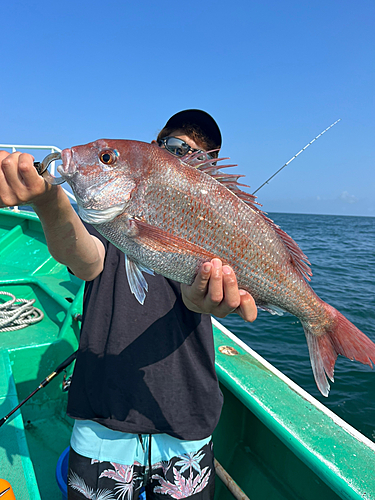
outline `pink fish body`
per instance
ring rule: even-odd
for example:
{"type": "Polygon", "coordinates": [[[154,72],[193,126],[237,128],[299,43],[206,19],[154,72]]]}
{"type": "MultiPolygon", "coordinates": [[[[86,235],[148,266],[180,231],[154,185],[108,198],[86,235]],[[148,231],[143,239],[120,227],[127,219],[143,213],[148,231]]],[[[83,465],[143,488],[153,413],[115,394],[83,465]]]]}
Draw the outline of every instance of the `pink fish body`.
{"type": "Polygon", "coordinates": [[[311,274],[306,257],[295,242],[260,211],[254,202],[254,198],[240,189],[237,180],[239,176],[225,174],[208,160],[200,161],[193,157],[180,159],[155,145],[136,141],[116,140],[100,140],[86,145],[64,150],[62,154],[63,164],[58,171],[69,183],[76,197],[81,218],[91,224],[126,255],[126,270],[130,288],[141,304],[145,300],[147,285],[141,272],[154,272],[183,283],[191,284],[202,262],[218,257],[233,268],[240,288],[250,291],[259,307],[276,314],[286,311],[298,317],[305,331],[315,380],[323,395],[328,396],[329,386],[326,375],[333,381],[334,366],[338,353],[369,365],[375,362],[375,344],[334,308],[320,299],[306,281],[311,274]]]}

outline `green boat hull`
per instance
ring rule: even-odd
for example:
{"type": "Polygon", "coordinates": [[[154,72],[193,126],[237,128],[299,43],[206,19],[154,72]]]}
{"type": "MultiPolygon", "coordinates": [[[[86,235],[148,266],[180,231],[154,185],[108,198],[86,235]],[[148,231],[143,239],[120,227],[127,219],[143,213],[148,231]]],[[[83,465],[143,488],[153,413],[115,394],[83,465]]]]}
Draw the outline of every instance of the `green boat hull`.
{"type": "MultiPolygon", "coordinates": [[[[214,333],[216,353],[216,369],[224,396],[224,406],[219,424],[214,434],[215,453],[218,460],[251,500],[272,499],[375,499],[375,445],[288,379],[214,320],[214,333]]],[[[83,284],[49,255],[40,223],[35,214],[0,209],[0,290],[10,292],[18,298],[35,298],[35,305],[44,312],[44,319],[36,324],[14,332],[0,332],[0,419],[30,394],[53,369],[77,349],[80,325],[77,316],[81,311],[83,284]]],[[[67,395],[61,388],[63,376],[59,376],[27,402],[18,413],[0,428],[0,476],[11,483],[17,500],[52,500],[61,498],[61,493],[55,479],[55,469],[60,455],[69,444],[72,422],[65,414],[67,395]]],[[[225,485],[218,479],[216,487],[216,500],[226,500],[232,497],[225,485]]]]}

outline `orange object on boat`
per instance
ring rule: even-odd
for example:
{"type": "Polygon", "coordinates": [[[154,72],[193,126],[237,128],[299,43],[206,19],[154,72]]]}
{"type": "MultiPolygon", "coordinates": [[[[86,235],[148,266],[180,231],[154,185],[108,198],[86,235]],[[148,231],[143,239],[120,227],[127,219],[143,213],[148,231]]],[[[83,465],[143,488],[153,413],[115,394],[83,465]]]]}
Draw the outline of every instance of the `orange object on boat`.
{"type": "Polygon", "coordinates": [[[0,479],[0,499],[3,500],[16,500],[13,490],[9,482],[4,479],[0,479]]]}

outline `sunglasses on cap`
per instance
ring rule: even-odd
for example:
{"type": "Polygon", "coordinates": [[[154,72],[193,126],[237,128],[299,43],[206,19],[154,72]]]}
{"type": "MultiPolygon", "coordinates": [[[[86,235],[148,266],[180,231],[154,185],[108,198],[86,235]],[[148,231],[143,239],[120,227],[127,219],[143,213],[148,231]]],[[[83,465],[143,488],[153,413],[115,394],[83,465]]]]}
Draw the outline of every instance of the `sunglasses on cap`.
{"type": "Polygon", "coordinates": [[[187,154],[198,153],[202,153],[205,155],[197,159],[213,158],[211,155],[202,150],[192,148],[192,147],[182,140],[178,138],[174,137],[167,137],[158,141],[159,148],[160,147],[164,146],[167,151],[176,156],[183,156],[187,154]]]}

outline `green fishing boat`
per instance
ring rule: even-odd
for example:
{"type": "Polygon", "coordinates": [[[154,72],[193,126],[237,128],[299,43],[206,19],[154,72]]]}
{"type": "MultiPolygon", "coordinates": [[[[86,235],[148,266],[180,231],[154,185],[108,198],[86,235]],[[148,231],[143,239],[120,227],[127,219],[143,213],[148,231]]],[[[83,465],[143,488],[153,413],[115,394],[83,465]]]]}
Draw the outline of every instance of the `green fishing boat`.
{"type": "MultiPolygon", "coordinates": [[[[375,499],[375,444],[338,417],[272,366],[214,319],[216,367],[225,401],[220,421],[214,435],[215,454],[219,463],[216,496],[217,500],[234,498],[220,477],[227,477],[222,467],[232,476],[226,481],[230,487],[235,481],[242,490],[235,492],[238,498],[285,500],[375,499]]],[[[36,215],[30,212],[0,209],[0,293],[0,306],[15,299],[35,300],[36,321],[21,329],[8,331],[3,326],[0,331],[0,418],[6,415],[32,392],[63,361],[77,349],[80,327],[83,283],[49,255],[41,225],[36,215]]],[[[67,393],[63,391],[63,376],[59,375],[25,404],[0,427],[0,476],[11,484],[17,500],[52,500],[64,498],[64,473],[72,423],[65,413],[67,393]]],[[[72,369],[71,364],[64,376],[70,376],[72,369]]]]}

